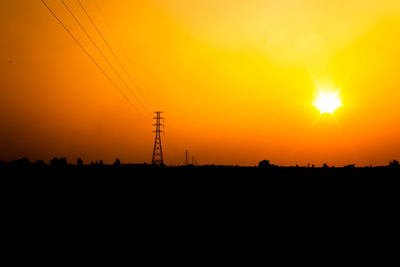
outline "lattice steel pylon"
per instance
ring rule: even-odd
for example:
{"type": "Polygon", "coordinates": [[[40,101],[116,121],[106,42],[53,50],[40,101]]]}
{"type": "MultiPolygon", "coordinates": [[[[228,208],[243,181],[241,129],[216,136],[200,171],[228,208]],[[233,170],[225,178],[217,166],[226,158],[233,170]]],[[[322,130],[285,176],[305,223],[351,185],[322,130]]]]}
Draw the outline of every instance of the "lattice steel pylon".
{"type": "Polygon", "coordinates": [[[186,148],[185,153],[185,166],[189,165],[189,152],[186,148]]]}
{"type": "Polygon", "coordinates": [[[154,131],[152,131],[156,133],[153,151],[152,162],[153,165],[160,165],[158,166],[164,165],[162,148],[161,137],[161,132],[165,132],[160,128],[165,126],[160,121],[164,119],[161,116],[162,111],[155,111],[156,117],[152,118],[156,120],[156,123],[152,125],[155,126],[155,130],[154,131]]]}

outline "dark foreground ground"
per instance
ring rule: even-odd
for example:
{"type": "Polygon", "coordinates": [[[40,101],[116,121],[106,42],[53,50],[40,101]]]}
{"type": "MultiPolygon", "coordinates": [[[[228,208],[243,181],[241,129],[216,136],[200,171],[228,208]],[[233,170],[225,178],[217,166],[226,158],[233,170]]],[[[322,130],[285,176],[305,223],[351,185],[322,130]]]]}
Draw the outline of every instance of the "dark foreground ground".
{"type": "MultiPolygon", "coordinates": [[[[67,252],[66,259],[70,257],[70,249],[82,251],[85,255],[90,248],[106,249],[103,253],[107,256],[113,249],[137,256],[143,255],[147,261],[160,257],[164,261],[174,255],[183,262],[183,255],[191,255],[191,261],[204,258],[207,253],[221,254],[224,249],[240,248],[238,253],[232,253],[227,257],[233,260],[247,248],[260,253],[284,253],[278,260],[297,259],[311,252],[310,258],[316,261],[318,255],[329,252],[325,260],[337,259],[339,251],[354,255],[354,250],[361,243],[368,247],[393,243],[382,238],[398,241],[398,206],[400,202],[400,167],[353,168],[325,168],[239,167],[221,166],[155,167],[148,165],[95,166],[15,164],[0,164],[0,179],[1,213],[3,232],[11,236],[8,243],[14,246],[25,244],[30,248],[38,247],[38,241],[46,242],[52,253],[67,252]],[[309,252],[295,256],[287,252],[288,246],[299,252],[303,248],[309,252]],[[69,248],[65,250],[60,249],[60,242],[69,248]],[[161,252],[153,253],[158,246],[161,252]],[[327,249],[328,244],[336,249],[327,249]]],[[[103,255],[94,257],[103,259],[103,255]]],[[[112,262],[119,258],[113,257],[112,262]]]]}
{"type": "Polygon", "coordinates": [[[340,200],[341,196],[350,198],[360,196],[373,197],[377,196],[388,197],[398,197],[400,190],[400,167],[397,161],[383,167],[364,167],[358,168],[351,165],[344,167],[327,167],[317,168],[295,167],[282,167],[271,165],[266,161],[260,162],[261,167],[215,166],[163,166],[159,167],[146,164],[90,165],[76,165],[66,164],[65,159],[58,160],[54,159],[51,165],[47,165],[42,162],[31,163],[27,158],[10,162],[0,162],[0,183],[3,193],[15,192],[24,196],[31,195],[37,197],[44,195],[62,196],[93,197],[98,199],[111,198],[138,198],[141,202],[144,198],[151,202],[156,199],[165,198],[195,199],[200,201],[207,201],[213,198],[269,198],[275,196],[279,198],[307,197],[312,196],[340,200]]]}
{"type": "Polygon", "coordinates": [[[159,167],[146,164],[128,165],[64,165],[24,164],[14,162],[10,163],[0,163],[0,174],[2,183],[20,184],[24,186],[31,185],[39,190],[55,187],[59,190],[78,190],[88,188],[88,193],[92,192],[91,188],[98,188],[112,194],[109,190],[130,191],[140,193],[146,190],[160,190],[162,195],[167,192],[192,193],[204,191],[217,191],[230,193],[229,189],[236,190],[240,193],[246,193],[245,189],[252,191],[258,191],[274,193],[280,190],[288,191],[293,190],[297,193],[303,193],[312,190],[326,193],[336,191],[351,190],[355,193],[359,192],[364,187],[379,188],[380,186],[398,190],[397,186],[400,182],[400,166],[395,166],[358,168],[353,166],[338,168],[333,167],[317,168],[268,166],[264,167],[207,166],[189,166],[169,167],[165,166],[159,167]]]}
{"type": "Polygon", "coordinates": [[[70,164],[52,165],[13,162],[9,163],[0,162],[0,173],[5,179],[12,177],[27,178],[31,177],[40,178],[68,178],[72,180],[79,178],[85,180],[89,180],[99,178],[105,178],[110,179],[115,178],[135,181],[147,178],[173,178],[201,178],[207,180],[211,178],[221,179],[240,178],[249,178],[272,179],[282,177],[294,179],[299,178],[335,178],[339,179],[344,178],[394,178],[399,177],[400,171],[400,166],[364,167],[355,167],[351,165],[344,167],[281,167],[273,165],[265,167],[215,166],[217,165],[193,166],[155,166],[147,164],[100,165],[83,165],[79,166],[70,164]]]}
{"type": "Polygon", "coordinates": [[[101,166],[91,165],[78,166],[74,165],[55,166],[32,164],[14,164],[0,165],[0,190],[6,207],[16,204],[20,207],[33,205],[37,208],[48,207],[53,212],[72,207],[74,212],[87,213],[105,210],[128,216],[159,216],[170,216],[179,209],[179,216],[185,216],[199,210],[216,214],[238,210],[262,216],[272,215],[274,211],[286,216],[295,210],[300,215],[309,210],[314,210],[313,216],[341,211],[351,214],[356,214],[361,210],[368,211],[372,210],[380,212],[396,205],[388,214],[397,215],[397,208],[400,201],[400,167],[390,167],[358,168],[352,167],[340,168],[264,167],[203,166],[169,167],[156,167],[149,165],[105,165],[101,166]]]}
{"type": "MultiPolygon", "coordinates": [[[[34,204],[37,208],[48,207],[55,211],[72,206],[77,211],[86,213],[101,209],[122,212],[130,216],[140,211],[152,217],[161,211],[166,217],[178,209],[181,217],[205,206],[208,212],[221,213],[237,209],[256,212],[263,216],[274,210],[280,213],[287,213],[294,209],[301,213],[309,208],[316,209],[314,216],[334,208],[350,213],[356,213],[362,210],[384,210],[400,203],[400,167],[390,167],[356,168],[351,166],[343,168],[330,168],[275,167],[192,166],[178,167],[157,167],[149,165],[122,165],[118,166],[108,165],[85,165],[81,166],[71,165],[54,166],[33,164],[13,164],[0,165],[0,190],[6,205],[28,206],[34,204]]],[[[398,214],[394,210],[389,214],[398,214]]]]}

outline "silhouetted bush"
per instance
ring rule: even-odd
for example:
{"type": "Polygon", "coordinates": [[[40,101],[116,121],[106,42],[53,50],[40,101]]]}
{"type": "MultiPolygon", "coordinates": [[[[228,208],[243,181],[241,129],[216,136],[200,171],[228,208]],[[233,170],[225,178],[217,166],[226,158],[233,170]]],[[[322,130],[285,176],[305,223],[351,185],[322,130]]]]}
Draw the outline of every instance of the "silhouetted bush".
{"type": "Polygon", "coordinates": [[[352,168],[350,169],[355,168],[355,164],[352,164],[344,166],[344,168],[348,168],[349,169],[350,168],[352,168]]]}

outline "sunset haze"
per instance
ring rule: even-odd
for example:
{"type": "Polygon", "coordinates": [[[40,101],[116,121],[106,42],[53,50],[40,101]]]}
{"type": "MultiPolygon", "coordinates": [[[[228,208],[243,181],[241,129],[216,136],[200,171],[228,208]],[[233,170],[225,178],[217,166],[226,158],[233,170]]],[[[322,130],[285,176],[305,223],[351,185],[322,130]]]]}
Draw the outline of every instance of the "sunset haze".
{"type": "Polygon", "coordinates": [[[384,165],[394,159],[400,159],[400,1],[396,0],[365,1],[357,0],[320,1],[316,0],[243,1],[235,0],[113,0],[80,0],[112,49],[111,51],[76,0],[64,0],[115,69],[115,73],[61,2],[57,0],[46,0],[47,4],[122,92],[118,91],[64,29],[40,0],[2,1],[0,8],[0,161],[28,157],[33,160],[43,159],[48,162],[52,157],[66,157],[70,163],[82,158],[85,163],[100,160],[110,164],[118,157],[122,162],[151,163],[154,140],[152,112],[161,110],[165,119],[165,133],[162,137],[165,164],[170,165],[184,164],[186,148],[199,164],[215,164],[252,166],[264,159],[280,165],[348,165],[384,165]],[[314,104],[321,91],[337,92],[341,102],[332,113],[322,113],[314,104]],[[126,88],[125,83],[131,88],[135,96],[126,88]]]}

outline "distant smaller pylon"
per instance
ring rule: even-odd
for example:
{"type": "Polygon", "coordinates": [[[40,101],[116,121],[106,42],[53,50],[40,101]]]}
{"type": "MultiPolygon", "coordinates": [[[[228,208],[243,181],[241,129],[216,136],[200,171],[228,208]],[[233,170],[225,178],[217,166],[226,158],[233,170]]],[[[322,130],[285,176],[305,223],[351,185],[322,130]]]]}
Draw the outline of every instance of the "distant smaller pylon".
{"type": "Polygon", "coordinates": [[[188,166],[189,164],[189,152],[186,148],[185,153],[185,166],[188,166]]]}

